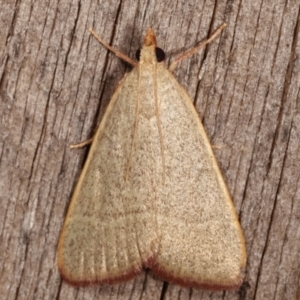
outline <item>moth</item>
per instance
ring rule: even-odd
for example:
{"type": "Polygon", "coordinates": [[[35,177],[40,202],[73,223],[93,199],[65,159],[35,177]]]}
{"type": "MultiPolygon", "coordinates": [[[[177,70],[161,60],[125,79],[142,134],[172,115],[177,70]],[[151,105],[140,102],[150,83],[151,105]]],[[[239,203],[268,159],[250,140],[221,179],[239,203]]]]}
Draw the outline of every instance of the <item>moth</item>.
{"type": "MultiPolygon", "coordinates": [[[[153,273],[166,281],[184,286],[218,290],[235,289],[241,285],[246,261],[245,242],[235,209],[213,153],[211,145],[191,100],[186,92],[163,62],[163,51],[157,47],[154,32],[149,28],[141,50],[137,53],[138,63],[108,45],[90,30],[103,45],[124,60],[133,65],[133,70],[124,76],[113,95],[94,138],[86,161],[73,195],[60,236],[58,248],[58,268],[63,278],[73,285],[108,284],[121,282],[131,279],[142,271],[144,267],[150,268],[153,273]]],[[[222,25],[212,37],[197,47],[183,54],[171,66],[171,70],[180,61],[196,52],[215,37],[226,25],[222,25]]]]}

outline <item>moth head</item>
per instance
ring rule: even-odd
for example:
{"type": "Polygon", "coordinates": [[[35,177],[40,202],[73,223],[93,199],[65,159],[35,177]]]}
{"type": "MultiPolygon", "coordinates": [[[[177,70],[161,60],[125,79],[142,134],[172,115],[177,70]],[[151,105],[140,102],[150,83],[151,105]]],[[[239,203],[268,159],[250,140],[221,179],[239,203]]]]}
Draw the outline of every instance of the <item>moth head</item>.
{"type": "Polygon", "coordinates": [[[149,28],[146,34],[144,41],[143,47],[136,52],[136,57],[138,61],[143,62],[152,63],[161,62],[165,59],[165,55],[164,51],[160,48],[157,47],[156,38],[154,33],[152,29],[150,28],[149,28]]]}

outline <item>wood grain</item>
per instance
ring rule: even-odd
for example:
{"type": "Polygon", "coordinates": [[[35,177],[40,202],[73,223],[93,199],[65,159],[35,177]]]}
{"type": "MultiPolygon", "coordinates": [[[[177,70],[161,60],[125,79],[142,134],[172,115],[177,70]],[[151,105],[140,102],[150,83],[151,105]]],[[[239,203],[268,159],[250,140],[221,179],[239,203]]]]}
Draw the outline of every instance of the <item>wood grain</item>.
{"type": "Polygon", "coordinates": [[[167,1],[163,2],[145,1],[36,1],[21,0],[17,2],[2,1],[0,17],[0,104],[1,119],[0,142],[0,229],[1,234],[0,253],[0,290],[2,299],[258,299],[300,299],[299,277],[300,273],[300,123],[299,80],[300,76],[299,45],[299,3],[295,1],[286,2],[270,1],[167,1]],[[75,288],[61,281],[56,264],[56,251],[58,239],[70,198],[82,168],[88,149],[70,150],[68,145],[92,137],[118,82],[129,67],[99,46],[86,30],[91,26],[105,40],[132,58],[140,46],[147,28],[151,26],[156,34],[158,44],[167,54],[167,60],[194,46],[208,36],[223,22],[229,24],[221,36],[201,52],[180,64],[175,71],[178,81],[185,87],[195,104],[211,142],[221,148],[214,151],[239,215],[246,240],[248,259],[245,283],[239,292],[206,292],[167,284],[147,273],[122,285],[75,288]]]}

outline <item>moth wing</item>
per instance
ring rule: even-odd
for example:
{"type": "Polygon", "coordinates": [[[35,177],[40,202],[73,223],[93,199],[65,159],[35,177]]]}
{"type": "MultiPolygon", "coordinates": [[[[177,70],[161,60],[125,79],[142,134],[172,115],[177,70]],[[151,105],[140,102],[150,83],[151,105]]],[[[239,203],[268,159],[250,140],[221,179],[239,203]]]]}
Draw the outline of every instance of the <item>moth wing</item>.
{"type": "MultiPolygon", "coordinates": [[[[153,203],[144,197],[142,192],[144,179],[142,174],[138,176],[128,176],[128,180],[124,180],[128,166],[133,136],[137,98],[135,90],[137,83],[137,72],[135,69],[127,75],[119,85],[112,98],[95,136],[84,167],[74,192],[59,241],[58,252],[58,266],[61,274],[65,280],[72,284],[79,285],[98,283],[113,283],[129,279],[141,271],[143,263],[149,262],[156,251],[158,241],[156,235],[157,231],[155,217],[153,213],[153,203]]],[[[152,187],[150,183],[146,186],[150,191],[152,187]]]]}
{"type": "Polygon", "coordinates": [[[151,267],[153,272],[167,281],[184,285],[212,289],[227,289],[236,288],[241,284],[246,260],[245,243],[236,212],[219,169],[208,139],[200,120],[188,95],[168,70],[163,69],[157,71],[157,95],[160,107],[161,123],[164,146],[166,184],[161,185],[158,210],[158,221],[160,244],[158,252],[155,258],[155,264],[151,267]]]}

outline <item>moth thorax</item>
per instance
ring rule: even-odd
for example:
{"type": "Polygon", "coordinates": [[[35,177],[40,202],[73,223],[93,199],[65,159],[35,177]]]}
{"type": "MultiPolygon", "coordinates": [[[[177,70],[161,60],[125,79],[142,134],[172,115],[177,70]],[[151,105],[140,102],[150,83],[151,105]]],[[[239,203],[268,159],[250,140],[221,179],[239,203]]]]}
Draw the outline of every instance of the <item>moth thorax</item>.
{"type": "Polygon", "coordinates": [[[145,63],[149,63],[153,64],[157,63],[157,60],[155,50],[156,47],[153,45],[151,46],[143,46],[143,48],[141,50],[140,58],[140,62],[145,63]]]}

